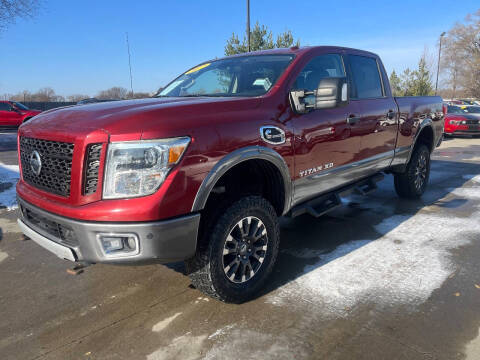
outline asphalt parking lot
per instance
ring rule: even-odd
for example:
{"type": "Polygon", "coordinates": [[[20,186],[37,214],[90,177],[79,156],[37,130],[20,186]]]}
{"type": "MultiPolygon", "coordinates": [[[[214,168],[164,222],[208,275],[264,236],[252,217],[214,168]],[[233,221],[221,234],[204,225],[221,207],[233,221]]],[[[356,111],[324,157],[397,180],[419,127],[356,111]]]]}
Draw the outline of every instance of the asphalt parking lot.
{"type": "Polygon", "coordinates": [[[420,201],[401,200],[396,197],[391,176],[386,176],[377,191],[365,197],[351,196],[345,199],[343,207],[317,220],[307,215],[292,219],[282,219],[281,236],[282,246],[278,265],[267,288],[256,300],[240,305],[224,304],[208,298],[189,286],[189,279],[182,274],[182,264],[129,267],[96,265],[86,268],[84,273],[76,276],[67,274],[70,263],[59,259],[28,240],[23,240],[15,221],[14,183],[18,177],[15,133],[0,133],[0,359],[330,359],[480,359],[480,271],[480,139],[455,139],[446,141],[434,152],[429,190],[420,201]]]}

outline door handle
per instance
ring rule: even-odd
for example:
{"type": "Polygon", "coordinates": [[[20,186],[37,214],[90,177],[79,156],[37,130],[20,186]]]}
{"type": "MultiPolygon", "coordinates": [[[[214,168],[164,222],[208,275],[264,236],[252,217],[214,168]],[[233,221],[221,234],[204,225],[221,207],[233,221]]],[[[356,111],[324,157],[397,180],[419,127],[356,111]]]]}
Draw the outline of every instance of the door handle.
{"type": "Polygon", "coordinates": [[[396,112],[392,110],[389,110],[387,114],[387,118],[391,120],[392,119],[394,119],[396,115],[396,112]]]}
{"type": "Polygon", "coordinates": [[[360,119],[360,117],[356,117],[356,116],[352,114],[347,117],[346,122],[351,125],[353,125],[359,121],[360,119]]]}

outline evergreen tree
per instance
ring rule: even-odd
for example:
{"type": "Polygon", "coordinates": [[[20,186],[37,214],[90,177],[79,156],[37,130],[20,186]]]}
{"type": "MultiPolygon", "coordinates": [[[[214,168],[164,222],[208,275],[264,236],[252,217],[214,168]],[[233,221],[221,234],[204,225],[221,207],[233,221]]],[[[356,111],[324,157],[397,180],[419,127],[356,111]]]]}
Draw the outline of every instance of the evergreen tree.
{"type": "MultiPolygon", "coordinates": [[[[272,33],[265,25],[261,25],[257,22],[250,33],[250,45],[251,51],[290,47],[294,45],[300,46],[300,42],[298,38],[296,43],[290,30],[288,30],[283,33],[278,35],[276,41],[274,42],[272,33]]],[[[225,48],[225,54],[226,56],[248,52],[248,42],[246,36],[240,41],[239,37],[234,32],[229,40],[228,38],[225,48]]]]}
{"type": "Polygon", "coordinates": [[[422,96],[433,95],[434,91],[431,74],[428,68],[426,62],[424,55],[419,62],[418,68],[415,73],[415,96],[422,96]]]}
{"type": "Polygon", "coordinates": [[[396,70],[393,70],[389,78],[390,83],[393,96],[401,96],[403,95],[402,86],[402,82],[400,78],[401,77],[398,77],[395,71],[396,70]]]}

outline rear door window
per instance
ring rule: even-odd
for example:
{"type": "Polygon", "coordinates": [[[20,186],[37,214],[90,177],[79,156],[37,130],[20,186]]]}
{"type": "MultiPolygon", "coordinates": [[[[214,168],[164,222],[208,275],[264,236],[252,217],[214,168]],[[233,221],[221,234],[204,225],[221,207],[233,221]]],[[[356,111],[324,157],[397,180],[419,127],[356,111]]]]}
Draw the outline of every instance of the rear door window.
{"type": "Polygon", "coordinates": [[[370,57],[354,55],[350,55],[349,58],[350,65],[354,87],[352,97],[356,99],[363,99],[383,97],[383,89],[378,66],[376,59],[370,57]]]}
{"type": "Polygon", "coordinates": [[[4,102],[0,102],[0,111],[10,111],[11,109],[11,108],[10,104],[4,102]]]}

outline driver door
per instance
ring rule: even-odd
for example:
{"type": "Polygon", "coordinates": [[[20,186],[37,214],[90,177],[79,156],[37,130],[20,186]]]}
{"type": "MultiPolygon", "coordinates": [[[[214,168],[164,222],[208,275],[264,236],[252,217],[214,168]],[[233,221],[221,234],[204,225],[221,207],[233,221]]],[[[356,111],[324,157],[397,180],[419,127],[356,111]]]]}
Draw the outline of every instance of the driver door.
{"type": "Polygon", "coordinates": [[[8,102],[0,102],[0,125],[5,126],[19,126],[20,124],[21,118],[20,114],[17,113],[8,102]]]}

